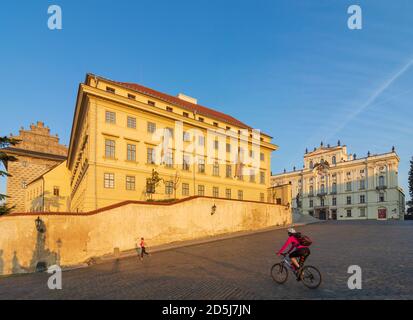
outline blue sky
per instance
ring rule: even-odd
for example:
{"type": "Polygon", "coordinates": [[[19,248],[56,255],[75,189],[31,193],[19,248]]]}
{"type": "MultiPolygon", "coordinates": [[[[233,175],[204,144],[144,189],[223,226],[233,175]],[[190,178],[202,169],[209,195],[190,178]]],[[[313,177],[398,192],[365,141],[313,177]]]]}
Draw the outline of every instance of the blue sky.
{"type": "MultiPolygon", "coordinates": [[[[400,183],[407,195],[407,175],[410,159],[413,154],[413,66],[409,63],[413,58],[413,2],[408,0],[386,1],[348,1],[340,0],[274,1],[191,0],[161,1],[38,1],[3,2],[0,13],[0,104],[1,112],[0,135],[17,134],[20,127],[41,119],[68,145],[78,83],[83,81],[86,73],[91,72],[114,80],[136,82],[173,95],[182,92],[198,98],[199,103],[226,112],[253,126],[273,135],[280,149],[273,154],[272,171],[276,172],[301,166],[304,148],[312,149],[323,141],[334,145],[339,139],[361,158],[369,151],[379,153],[390,151],[393,144],[401,159],[399,171],[400,183]],[[63,12],[63,30],[52,31],[47,28],[47,7],[52,4],[60,5],[63,12]],[[363,15],[363,30],[347,29],[347,8],[353,4],[360,4],[363,15]]],[[[5,191],[5,180],[0,180],[0,193],[5,191]]]]}

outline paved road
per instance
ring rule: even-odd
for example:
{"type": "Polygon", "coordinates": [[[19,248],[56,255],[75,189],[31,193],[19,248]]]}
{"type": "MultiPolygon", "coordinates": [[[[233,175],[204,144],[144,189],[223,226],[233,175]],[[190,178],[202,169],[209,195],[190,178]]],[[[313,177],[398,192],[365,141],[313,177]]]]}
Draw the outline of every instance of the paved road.
{"type": "Polygon", "coordinates": [[[130,257],[85,268],[63,272],[63,290],[49,290],[46,285],[48,274],[33,274],[0,278],[0,299],[321,299],[413,299],[413,252],[411,248],[413,241],[413,221],[398,222],[363,221],[361,222],[330,222],[308,225],[298,229],[313,238],[312,254],[306,263],[318,266],[324,277],[322,286],[315,290],[308,289],[291,278],[283,286],[273,282],[269,273],[270,266],[279,259],[272,253],[281,246],[286,237],[286,230],[278,230],[156,253],[142,262],[130,257]],[[348,290],[347,285],[347,267],[354,264],[362,267],[363,275],[363,290],[348,290]]]}

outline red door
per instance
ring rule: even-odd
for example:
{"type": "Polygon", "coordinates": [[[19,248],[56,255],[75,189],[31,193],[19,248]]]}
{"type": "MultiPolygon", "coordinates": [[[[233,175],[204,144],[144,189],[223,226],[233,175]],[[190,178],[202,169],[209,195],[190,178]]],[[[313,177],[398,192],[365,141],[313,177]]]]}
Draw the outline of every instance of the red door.
{"type": "Polygon", "coordinates": [[[386,209],[378,209],[378,219],[385,219],[387,218],[387,214],[386,209]]]}

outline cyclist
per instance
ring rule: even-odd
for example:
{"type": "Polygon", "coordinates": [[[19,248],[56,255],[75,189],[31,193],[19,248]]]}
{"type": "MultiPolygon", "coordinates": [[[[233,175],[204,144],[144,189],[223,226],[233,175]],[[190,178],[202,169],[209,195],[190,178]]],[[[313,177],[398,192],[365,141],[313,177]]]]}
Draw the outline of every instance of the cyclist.
{"type": "Polygon", "coordinates": [[[311,254],[310,253],[309,247],[301,244],[299,239],[301,235],[300,233],[296,232],[294,228],[288,228],[288,236],[289,236],[287,240],[280,250],[278,251],[277,255],[281,255],[288,246],[291,246],[287,252],[291,260],[294,269],[295,269],[297,276],[297,280],[299,280],[299,272],[300,266],[302,266],[307,257],[311,254]],[[299,258],[300,262],[297,261],[299,258]]]}

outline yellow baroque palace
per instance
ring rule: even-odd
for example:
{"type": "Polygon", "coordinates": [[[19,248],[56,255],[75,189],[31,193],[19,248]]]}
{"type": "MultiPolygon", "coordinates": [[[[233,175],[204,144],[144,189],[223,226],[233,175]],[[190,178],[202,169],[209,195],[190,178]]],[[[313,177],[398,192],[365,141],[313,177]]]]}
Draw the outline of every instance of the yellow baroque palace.
{"type": "Polygon", "coordinates": [[[126,200],[155,201],[184,198],[196,195],[230,199],[266,202],[272,200],[267,192],[270,185],[270,174],[271,153],[278,148],[271,142],[272,137],[255,129],[228,115],[199,105],[196,99],[182,94],[172,96],[132,83],[117,82],[88,73],[84,82],[79,85],[71,133],[67,160],[55,166],[29,184],[25,190],[25,211],[65,211],[84,212],[97,209],[126,200]]]}

